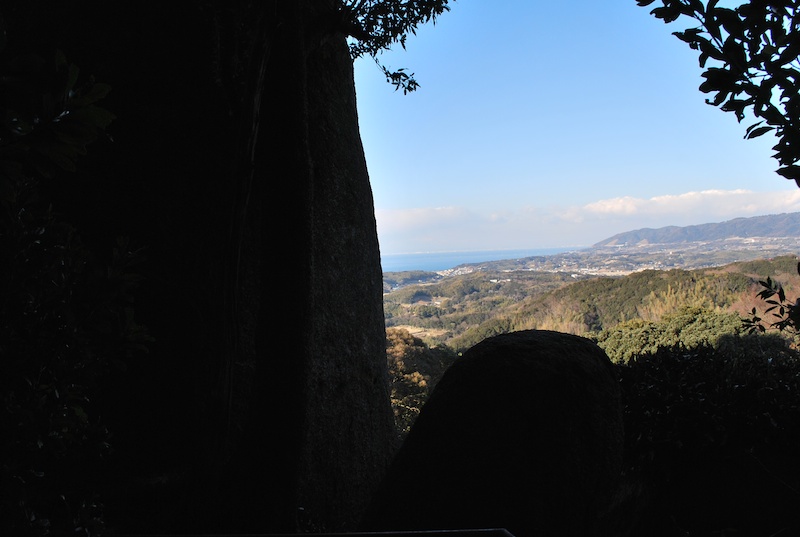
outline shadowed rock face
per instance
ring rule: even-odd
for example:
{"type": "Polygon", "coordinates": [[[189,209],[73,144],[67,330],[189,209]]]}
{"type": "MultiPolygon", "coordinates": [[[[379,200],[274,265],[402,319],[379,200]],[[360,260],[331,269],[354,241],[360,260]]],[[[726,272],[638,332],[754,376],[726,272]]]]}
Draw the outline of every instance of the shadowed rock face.
{"type": "Polygon", "coordinates": [[[502,335],[485,340],[470,349],[448,369],[429,399],[397,455],[363,523],[365,530],[400,530],[504,527],[518,536],[585,536],[597,534],[599,519],[607,506],[618,479],[622,461],[623,431],[619,384],[608,358],[600,348],[585,338],[549,331],[529,330],[502,335]]]}

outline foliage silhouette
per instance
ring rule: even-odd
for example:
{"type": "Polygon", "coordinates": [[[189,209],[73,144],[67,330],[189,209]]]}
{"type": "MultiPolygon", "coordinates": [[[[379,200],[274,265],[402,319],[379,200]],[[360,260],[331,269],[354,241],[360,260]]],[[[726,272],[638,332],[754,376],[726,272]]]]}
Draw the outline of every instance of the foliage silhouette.
{"type": "MultiPolygon", "coordinates": [[[[751,140],[773,130],[779,142],[773,147],[774,155],[780,166],[777,173],[800,184],[800,61],[800,36],[797,31],[800,24],[800,6],[793,0],[779,0],[773,1],[749,0],[734,8],[718,7],[718,0],[661,0],[661,7],[654,8],[651,13],[668,24],[684,16],[695,20],[699,26],[673,33],[699,53],[699,66],[706,69],[702,76],[705,80],[698,89],[713,96],[705,101],[727,112],[733,112],[740,123],[746,116],[745,110],[749,110],[757,121],[748,126],[744,137],[751,140]],[[710,59],[713,65],[705,68],[710,59]]],[[[639,6],[650,6],[656,0],[636,0],[639,6]]]]}
{"type": "MultiPolygon", "coordinates": [[[[763,289],[757,294],[758,298],[764,300],[768,306],[763,314],[771,313],[774,322],[766,323],[759,314],[755,307],[750,311],[750,316],[743,319],[749,332],[766,332],[768,328],[790,332],[795,338],[800,332],[800,298],[792,302],[787,300],[783,285],[769,277],[758,282],[763,289]]],[[[800,263],[798,263],[797,271],[800,275],[800,263]]]]}
{"type": "Polygon", "coordinates": [[[351,55],[354,59],[367,55],[372,57],[385,76],[388,82],[395,86],[396,90],[402,89],[404,93],[415,91],[419,86],[412,73],[408,73],[404,67],[393,71],[378,60],[380,53],[399,43],[404,49],[409,34],[415,34],[417,26],[429,22],[435,23],[437,17],[449,9],[448,0],[418,0],[410,2],[399,0],[351,0],[343,3],[339,12],[341,19],[341,26],[354,39],[350,44],[351,55]]]}
{"type": "Polygon", "coordinates": [[[617,534],[674,536],[727,534],[760,535],[795,534],[800,528],[796,505],[800,492],[800,470],[795,453],[800,434],[800,355],[782,338],[775,335],[723,336],[716,346],[702,345],[690,350],[684,346],[664,347],[642,354],[619,366],[625,415],[626,445],[626,481],[616,514],[617,534]]]}
{"type": "Polygon", "coordinates": [[[80,532],[88,536],[102,530],[104,523],[100,481],[103,461],[109,456],[111,435],[102,419],[98,403],[100,385],[112,372],[121,370],[151,341],[146,330],[134,319],[134,289],[140,279],[131,271],[142,255],[121,238],[107,257],[89,250],[81,241],[78,231],[58,214],[43,193],[43,182],[67,179],[62,173],[75,171],[78,159],[113,120],[113,115],[97,104],[111,89],[106,85],[79,79],[77,67],[68,63],[60,51],[49,60],[31,54],[12,58],[0,57],[0,94],[4,95],[0,112],[0,399],[0,461],[0,531],[10,535],[42,535],[80,532]]]}

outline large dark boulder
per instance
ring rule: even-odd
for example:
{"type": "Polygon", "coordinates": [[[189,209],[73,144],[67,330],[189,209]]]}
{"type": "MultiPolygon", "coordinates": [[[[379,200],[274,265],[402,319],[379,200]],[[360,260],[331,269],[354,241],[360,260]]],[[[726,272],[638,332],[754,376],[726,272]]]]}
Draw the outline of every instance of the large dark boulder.
{"type": "Polygon", "coordinates": [[[623,449],[623,428],[618,377],[603,350],[587,339],[557,332],[529,330],[492,337],[472,347],[448,369],[428,400],[398,453],[365,518],[362,528],[372,530],[402,530],[504,527],[517,536],[584,536],[597,535],[602,516],[608,506],[620,473],[623,449]]]}

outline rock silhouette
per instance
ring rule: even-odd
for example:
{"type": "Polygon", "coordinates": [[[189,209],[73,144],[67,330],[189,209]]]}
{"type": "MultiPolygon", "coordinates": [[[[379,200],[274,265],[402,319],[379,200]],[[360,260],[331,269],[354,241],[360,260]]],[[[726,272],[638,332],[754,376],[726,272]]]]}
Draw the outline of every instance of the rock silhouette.
{"type": "Polygon", "coordinates": [[[528,330],[492,337],[472,347],[446,371],[407,436],[362,523],[364,530],[416,530],[480,528],[504,528],[517,536],[587,536],[597,534],[601,517],[616,486],[622,462],[623,430],[619,383],[610,362],[603,350],[587,339],[559,332],[528,330]]]}

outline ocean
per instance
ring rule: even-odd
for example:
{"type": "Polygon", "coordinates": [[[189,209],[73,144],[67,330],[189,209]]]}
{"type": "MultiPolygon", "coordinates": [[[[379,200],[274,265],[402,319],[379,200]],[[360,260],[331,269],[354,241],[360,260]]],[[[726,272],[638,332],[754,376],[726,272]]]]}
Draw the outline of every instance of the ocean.
{"type": "Polygon", "coordinates": [[[381,259],[383,272],[396,272],[413,270],[436,271],[449,269],[465,263],[476,263],[508,259],[516,259],[533,256],[550,255],[575,250],[575,247],[551,248],[508,250],[444,252],[397,254],[382,254],[381,259]]]}

